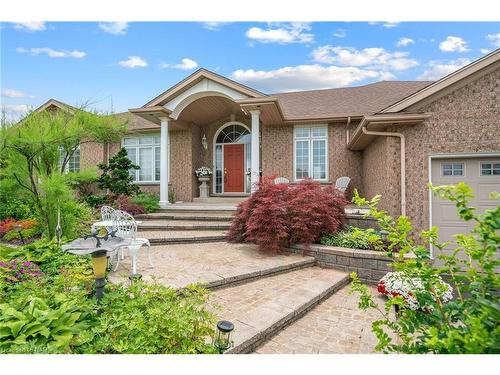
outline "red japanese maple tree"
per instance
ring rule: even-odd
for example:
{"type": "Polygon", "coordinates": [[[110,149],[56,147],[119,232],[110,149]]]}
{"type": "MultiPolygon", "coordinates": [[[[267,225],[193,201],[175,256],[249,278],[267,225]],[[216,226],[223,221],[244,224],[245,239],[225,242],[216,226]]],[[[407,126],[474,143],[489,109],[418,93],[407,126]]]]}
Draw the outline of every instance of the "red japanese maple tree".
{"type": "Polygon", "coordinates": [[[322,235],[336,233],[342,229],[344,218],[344,208],[347,202],[343,194],[335,190],[333,186],[323,187],[317,182],[307,178],[296,184],[273,184],[273,177],[264,177],[259,184],[259,189],[239,205],[229,231],[229,242],[249,242],[256,243],[262,251],[277,252],[283,248],[295,244],[301,243],[307,246],[320,239],[322,235]]]}

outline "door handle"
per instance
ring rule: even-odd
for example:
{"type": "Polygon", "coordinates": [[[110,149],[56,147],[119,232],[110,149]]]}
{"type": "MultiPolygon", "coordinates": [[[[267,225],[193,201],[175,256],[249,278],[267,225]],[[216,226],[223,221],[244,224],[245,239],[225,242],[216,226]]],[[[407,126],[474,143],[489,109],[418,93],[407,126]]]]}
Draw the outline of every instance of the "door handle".
{"type": "Polygon", "coordinates": [[[227,180],[227,170],[228,169],[224,168],[224,181],[226,184],[227,180]]]}

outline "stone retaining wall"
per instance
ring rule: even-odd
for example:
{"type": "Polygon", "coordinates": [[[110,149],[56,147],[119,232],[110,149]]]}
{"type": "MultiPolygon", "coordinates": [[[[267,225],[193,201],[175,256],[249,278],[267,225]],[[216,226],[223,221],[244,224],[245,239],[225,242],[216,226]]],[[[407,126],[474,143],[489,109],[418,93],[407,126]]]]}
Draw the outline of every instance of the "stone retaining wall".
{"type": "Polygon", "coordinates": [[[345,224],[351,226],[366,229],[372,228],[373,229],[379,229],[379,227],[378,223],[376,219],[370,216],[366,217],[365,215],[361,214],[346,214],[345,219],[345,224]]]}
{"type": "Polygon", "coordinates": [[[392,271],[391,265],[392,259],[382,252],[320,245],[315,244],[310,246],[309,250],[305,250],[304,246],[300,245],[287,249],[290,252],[312,256],[316,259],[317,264],[322,267],[334,268],[346,272],[356,272],[361,280],[366,283],[375,284],[388,272],[392,271]]]}

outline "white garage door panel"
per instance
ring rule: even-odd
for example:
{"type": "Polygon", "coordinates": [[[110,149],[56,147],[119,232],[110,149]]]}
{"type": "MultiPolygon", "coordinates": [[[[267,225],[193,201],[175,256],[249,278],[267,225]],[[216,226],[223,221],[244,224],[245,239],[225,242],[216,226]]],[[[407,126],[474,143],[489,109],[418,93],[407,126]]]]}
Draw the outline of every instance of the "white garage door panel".
{"type": "MultiPolygon", "coordinates": [[[[471,201],[470,205],[476,208],[476,212],[483,213],[487,209],[493,209],[500,204],[500,200],[492,200],[488,198],[492,191],[500,192],[500,175],[495,175],[481,176],[480,163],[500,163],[500,157],[493,158],[463,158],[433,159],[431,163],[431,181],[433,185],[444,185],[455,184],[462,181],[468,184],[474,191],[475,198],[471,201]],[[451,176],[445,174],[456,174],[451,176]]],[[[450,241],[451,243],[444,251],[448,253],[457,245],[452,235],[463,233],[469,233],[473,227],[473,223],[465,223],[459,219],[454,204],[433,196],[432,199],[432,225],[439,227],[439,238],[441,242],[450,241]]],[[[438,255],[435,248],[433,256],[438,255]]]]}

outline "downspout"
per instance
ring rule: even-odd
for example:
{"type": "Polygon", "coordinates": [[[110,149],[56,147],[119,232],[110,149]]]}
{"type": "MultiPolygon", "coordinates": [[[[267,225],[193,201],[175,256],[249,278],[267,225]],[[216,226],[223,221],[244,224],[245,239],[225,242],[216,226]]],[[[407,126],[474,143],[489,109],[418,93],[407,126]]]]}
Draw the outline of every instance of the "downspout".
{"type": "Polygon", "coordinates": [[[350,140],[350,133],[349,126],[351,122],[351,117],[349,116],[347,117],[346,130],[346,144],[349,144],[350,140]]]}
{"type": "Polygon", "coordinates": [[[388,132],[370,131],[366,129],[366,124],[362,128],[362,132],[368,135],[383,136],[396,137],[400,138],[400,144],[401,148],[400,153],[401,182],[400,181],[401,189],[401,212],[402,216],[406,216],[406,191],[405,182],[406,178],[405,173],[405,138],[403,134],[394,132],[388,132]]]}

